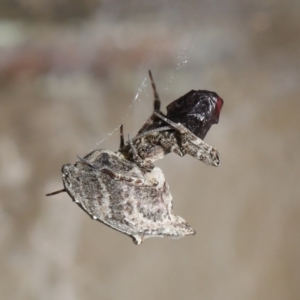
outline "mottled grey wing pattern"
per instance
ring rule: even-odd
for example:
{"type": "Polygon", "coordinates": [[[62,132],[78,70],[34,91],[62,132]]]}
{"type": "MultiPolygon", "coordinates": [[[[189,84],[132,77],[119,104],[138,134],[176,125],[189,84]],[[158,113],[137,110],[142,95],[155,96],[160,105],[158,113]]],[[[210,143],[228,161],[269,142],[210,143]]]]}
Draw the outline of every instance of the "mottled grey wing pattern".
{"type": "Polygon", "coordinates": [[[107,150],[95,150],[83,158],[93,165],[93,167],[84,162],[80,161],[74,164],[67,164],[62,167],[62,177],[64,186],[67,192],[74,201],[86,212],[94,219],[99,221],[129,236],[131,236],[136,244],[141,244],[144,239],[152,237],[162,237],[179,238],[196,233],[186,222],[183,218],[174,215],[172,207],[172,198],[169,187],[161,170],[156,167],[147,175],[152,177],[159,183],[154,187],[137,186],[125,181],[118,181],[113,179],[108,175],[102,172],[100,168],[108,167],[115,172],[122,173],[141,179],[145,176],[140,169],[136,165],[129,162],[119,153],[115,153],[107,150]]]}

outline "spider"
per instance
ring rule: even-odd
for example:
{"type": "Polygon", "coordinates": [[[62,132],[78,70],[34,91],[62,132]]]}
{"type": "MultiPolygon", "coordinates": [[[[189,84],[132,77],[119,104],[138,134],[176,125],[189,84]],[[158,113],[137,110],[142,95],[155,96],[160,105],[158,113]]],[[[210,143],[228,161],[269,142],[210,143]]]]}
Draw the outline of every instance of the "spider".
{"type": "MultiPolygon", "coordinates": [[[[107,166],[94,166],[85,156],[84,158],[78,157],[81,161],[102,172],[108,174],[113,180],[124,181],[139,186],[149,187],[156,186],[158,181],[153,177],[147,175],[146,172],[151,172],[154,168],[153,162],[164,157],[168,153],[173,152],[182,157],[187,154],[209,165],[216,166],[220,166],[220,161],[218,151],[206,143],[202,140],[212,125],[218,123],[219,117],[223,104],[223,100],[216,93],[203,90],[191,91],[171,103],[167,107],[167,116],[160,111],[161,102],[150,69],[149,74],[154,95],[154,111],[152,115],[145,123],[132,140],[128,135],[128,141],[125,145],[122,124],[120,127],[120,146],[118,151],[121,160],[125,159],[130,160],[138,166],[145,173],[145,178],[137,178],[129,174],[114,171],[107,166]]],[[[64,189],[48,194],[48,196],[67,191],[64,189]]]]}
{"type": "MultiPolygon", "coordinates": [[[[202,140],[205,136],[212,125],[218,123],[220,114],[223,104],[223,99],[219,97],[216,93],[204,90],[193,90],[171,103],[167,107],[167,115],[164,115],[160,110],[161,103],[150,69],[149,73],[154,95],[154,112],[138,132],[136,137],[131,140],[129,136],[127,144],[125,145],[122,124],[120,127],[120,144],[119,151],[125,158],[130,160],[137,164],[145,174],[152,171],[154,168],[153,162],[164,157],[168,153],[173,152],[182,157],[187,154],[209,165],[216,166],[220,166],[220,161],[218,151],[206,143],[202,140]]],[[[141,180],[125,174],[117,173],[105,167],[100,170],[109,175],[116,180],[124,181],[143,186],[154,186],[158,184],[155,178],[141,180]]],[[[79,157],[83,161],[90,163],[84,159],[79,157]]]]}
{"type": "Polygon", "coordinates": [[[192,90],[183,96],[169,104],[167,107],[167,116],[160,111],[161,102],[150,69],[149,73],[154,95],[154,112],[138,132],[136,138],[130,139],[126,145],[124,143],[123,133],[121,133],[121,142],[119,151],[139,165],[143,169],[150,172],[154,167],[153,162],[164,157],[168,153],[173,152],[182,157],[187,154],[209,165],[216,166],[220,166],[220,161],[218,151],[203,141],[203,139],[212,125],[218,123],[220,114],[223,104],[223,99],[219,97],[216,93],[204,90],[192,90]]]}

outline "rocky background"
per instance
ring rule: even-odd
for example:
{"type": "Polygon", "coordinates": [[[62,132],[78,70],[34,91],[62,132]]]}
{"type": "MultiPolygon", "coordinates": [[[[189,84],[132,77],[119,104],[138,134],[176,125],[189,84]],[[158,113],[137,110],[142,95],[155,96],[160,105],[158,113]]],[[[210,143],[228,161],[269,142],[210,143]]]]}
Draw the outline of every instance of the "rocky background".
{"type": "Polygon", "coordinates": [[[0,293],[0,299],[65,299],[130,299],[283,300],[300,299],[300,75],[300,4],[299,0],[221,1],[170,1],[22,0],[18,1],[2,0],[0,4],[0,293]],[[118,125],[123,122],[126,133],[135,134],[152,111],[152,92],[147,75],[148,68],[152,70],[164,108],[167,104],[192,89],[209,89],[217,92],[225,101],[219,124],[212,127],[206,140],[220,151],[223,164],[218,168],[208,167],[190,157],[180,158],[174,154],[157,163],[164,171],[173,195],[175,213],[183,216],[198,233],[194,236],[179,240],[151,239],[136,247],[129,238],[91,219],[73,203],[66,193],[47,198],[46,193],[62,188],[60,169],[63,164],[76,161],[76,155],[83,155],[96,148],[117,150],[119,142],[118,125]]]}

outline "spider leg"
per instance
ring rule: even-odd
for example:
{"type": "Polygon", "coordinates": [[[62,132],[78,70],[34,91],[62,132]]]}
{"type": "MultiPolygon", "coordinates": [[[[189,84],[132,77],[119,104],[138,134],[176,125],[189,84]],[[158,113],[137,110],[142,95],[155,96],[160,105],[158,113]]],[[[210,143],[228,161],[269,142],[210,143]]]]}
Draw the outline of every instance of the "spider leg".
{"type": "MultiPolygon", "coordinates": [[[[108,168],[99,168],[87,160],[78,156],[77,156],[81,162],[85,163],[90,166],[94,169],[110,176],[113,180],[120,181],[124,181],[132,184],[137,186],[152,187],[156,187],[158,183],[155,179],[141,178],[131,176],[127,176],[116,172],[108,168]]],[[[48,194],[46,195],[51,195],[55,193],[50,193],[52,194],[48,194]]],[[[63,190],[59,191],[57,192],[62,192],[63,190]]]]}
{"type": "Polygon", "coordinates": [[[137,178],[139,177],[128,176],[115,172],[108,168],[102,168],[101,171],[102,172],[108,175],[113,179],[117,181],[123,181],[133,184],[131,185],[146,187],[154,187],[158,185],[158,183],[154,178],[150,179],[146,178],[137,178]]]}
{"type": "Polygon", "coordinates": [[[152,76],[151,70],[148,71],[152,87],[154,95],[154,111],[159,112],[160,110],[161,103],[156,87],[155,83],[152,76]]]}
{"type": "Polygon", "coordinates": [[[218,151],[214,148],[205,143],[199,146],[197,146],[192,143],[189,143],[182,145],[181,150],[185,153],[186,153],[210,166],[216,166],[216,167],[220,165],[220,159],[218,151]]]}
{"type": "Polygon", "coordinates": [[[217,150],[209,145],[201,139],[194,134],[180,123],[175,123],[163,116],[156,112],[154,112],[154,115],[161,119],[168,124],[173,128],[180,133],[180,140],[181,146],[180,148],[183,154],[188,154],[201,161],[209,165],[214,166],[220,166],[220,161],[219,154],[217,150]]]}
{"type": "MultiPolygon", "coordinates": [[[[161,121],[157,119],[155,115],[152,114],[150,117],[144,124],[138,132],[137,135],[138,135],[149,130],[150,129],[156,128],[160,126],[161,121]]],[[[154,97],[153,105],[154,107],[154,112],[158,112],[159,113],[162,115],[165,115],[160,111],[161,103],[156,87],[155,83],[152,76],[151,70],[149,70],[149,75],[153,91],[154,97]]]]}
{"type": "Polygon", "coordinates": [[[123,124],[121,124],[120,127],[120,144],[119,149],[120,151],[123,147],[124,149],[125,144],[124,141],[123,128],[123,124]]]}
{"type": "Polygon", "coordinates": [[[162,120],[168,124],[169,124],[169,126],[178,131],[182,134],[190,132],[190,133],[194,135],[192,132],[191,132],[185,127],[180,123],[176,123],[170,120],[164,116],[159,113],[155,111],[154,110],[154,115],[162,120]]]}
{"type": "MultiPolygon", "coordinates": [[[[154,107],[154,111],[158,112],[163,115],[164,114],[160,111],[161,103],[152,75],[151,70],[148,71],[152,87],[154,96],[154,101],[153,103],[154,107]]],[[[152,114],[151,116],[144,124],[138,132],[137,135],[149,130],[149,128],[153,128],[157,127],[156,120],[155,116],[152,114]]]]}

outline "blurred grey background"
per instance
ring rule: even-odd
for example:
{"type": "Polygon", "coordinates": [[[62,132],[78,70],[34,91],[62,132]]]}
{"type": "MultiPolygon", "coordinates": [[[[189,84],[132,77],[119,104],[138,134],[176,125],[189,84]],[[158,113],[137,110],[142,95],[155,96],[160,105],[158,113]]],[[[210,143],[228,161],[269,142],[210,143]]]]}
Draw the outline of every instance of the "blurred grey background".
{"type": "Polygon", "coordinates": [[[209,300],[300,299],[300,135],[300,4],[299,0],[221,1],[171,1],[23,0],[17,1],[1,0],[0,5],[0,214],[0,299],[6,299],[204,299],[209,300]],[[196,231],[197,235],[179,240],[161,239],[148,239],[140,246],[135,246],[129,238],[91,219],[64,193],[47,199],[44,194],[62,188],[60,169],[63,164],[76,162],[76,155],[83,155],[96,148],[117,150],[119,142],[118,125],[123,122],[126,132],[133,136],[152,112],[152,92],[147,75],[148,68],[152,70],[164,108],[172,101],[192,89],[206,89],[216,91],[225,101],[219,124],[212,127],[205,140],[220,151],[223,164],[218,168],[209,167],[189,157],[180,158],[173,154],[156,164],[163,169],[172,191],[175,213],[185,218],[196,231]]]}

